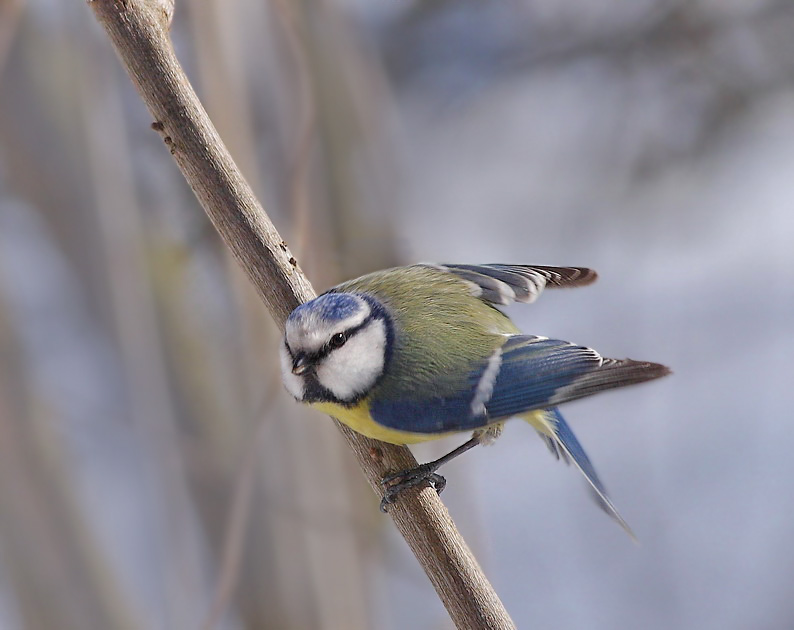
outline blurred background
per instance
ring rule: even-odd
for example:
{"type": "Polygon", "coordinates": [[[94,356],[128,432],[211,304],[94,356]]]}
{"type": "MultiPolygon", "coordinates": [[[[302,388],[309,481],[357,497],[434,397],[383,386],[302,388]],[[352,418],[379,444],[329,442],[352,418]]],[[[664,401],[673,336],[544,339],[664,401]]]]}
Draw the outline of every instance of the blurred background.
{"type": "MultiPolygon", "coordinates": [[[[231,151],[318,290],[376,268],[419,261],[529,263],[591,266],[602,276],[594,287],[546,293],[536,304],[508,310],[524,331],[592,345],[605,355],[665,362],[676,373],[665,380],[567,405],[567,417],[641,542],[637,547],[589,499],[578,473],[554,461],[528,427],[516,422],[493,447],[477,449],[449,466],[444,501],[520,628],[794,628],[794,421],[794,288],[794,4],[786,0],[509,0],[380,1],[178,0],[172,33],[179,57],[231,151]]],[[[277,364],[278,331],[187,188],[100,28],[83,2],[0,1],[0,629],[450,629],[446,612],[327,418],[299,408],[282,389],[277,364]]],[[[420,461],[435,457],[460,443],[459,439],[414,449],[420,461]]]]}

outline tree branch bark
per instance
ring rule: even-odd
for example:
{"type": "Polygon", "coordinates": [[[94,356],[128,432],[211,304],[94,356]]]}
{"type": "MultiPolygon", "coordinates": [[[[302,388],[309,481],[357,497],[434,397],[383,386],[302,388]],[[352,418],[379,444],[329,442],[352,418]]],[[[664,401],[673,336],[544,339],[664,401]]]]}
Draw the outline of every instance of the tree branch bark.
{"type": "MultiPolygon", "coordinates": [[[[152,127],[160,133],[179,167],[210,219],[256,287],[276,322],[282,327],[290,311],[315,296],[313,289],[241,174],[210,121],[179,64],[168,36],[168,27],[173,7],[167,0],[89,0],[89,5],[108,34],[119,57],[155,121],[152,127]]],[[[468,629],[502,630],[514,628],[513,623],[433,489],[406,491],[390,510],[393,521],[424,569],[457,627],[468,629]]],[[[408,449],[373,441],[353,432],[337,422],[370,484],[378,495],[382,494],[380,481],[385,473],[415,466],[416,462],[408,449]]]]}

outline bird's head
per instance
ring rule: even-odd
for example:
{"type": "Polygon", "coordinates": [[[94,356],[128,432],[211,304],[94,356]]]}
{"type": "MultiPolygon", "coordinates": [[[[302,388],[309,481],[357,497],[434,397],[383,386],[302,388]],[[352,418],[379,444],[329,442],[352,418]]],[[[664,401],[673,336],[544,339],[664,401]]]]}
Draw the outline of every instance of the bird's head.
{"type": "Polygon", "coordinates": [[[324,294],[296,308],[287,319],[284,338],[281,348],[281,364],[283,381],[289,392],[300,402],[332,402],[349,405],[355,403],[368,393],[383,374],[391,346],[391,324],[382,305],[372,297],[357,294],[332,292],[324,294]]]}

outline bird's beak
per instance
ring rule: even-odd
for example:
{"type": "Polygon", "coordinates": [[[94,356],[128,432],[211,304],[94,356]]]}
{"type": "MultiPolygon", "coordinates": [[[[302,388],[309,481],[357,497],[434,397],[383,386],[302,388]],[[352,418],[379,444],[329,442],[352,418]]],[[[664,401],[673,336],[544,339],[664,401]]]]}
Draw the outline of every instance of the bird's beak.
{"type": "Polygon", "coordinates": [[[310,370],[313,366],[313,364],[309,357],[305,355],[298,355],[293,359],[292,373],[299,376],[304,374],[310,370]]]}

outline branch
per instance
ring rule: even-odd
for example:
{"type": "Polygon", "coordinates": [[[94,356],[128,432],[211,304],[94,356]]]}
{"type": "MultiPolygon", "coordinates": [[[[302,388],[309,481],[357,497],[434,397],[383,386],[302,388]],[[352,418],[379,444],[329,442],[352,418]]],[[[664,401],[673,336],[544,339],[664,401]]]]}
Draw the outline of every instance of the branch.
{"type": "MultiPolygon", "coordinates": [[[[154,119],[153,128],[159,132],[193,191],[212,222],[261,295],[275,321],[281,326],[295,306],[316,296],[313,289],[241,174],[211,123],[176,58],[167,32],[172,7],[164,0],[89,0],[89,4],[110,38],[123,64],[154,119]]],[[[484,630],[511,629],[515,626],[433,489],[406,491],[389,511],[396,525],[427,574],[457,627],[484,630]]],[[[381,494],[380,480],[388,472],[414,467],[416,462],[408,449],[370,440],[337,423],[355,454],[364,473],[376,493],[381,494]]]]}

